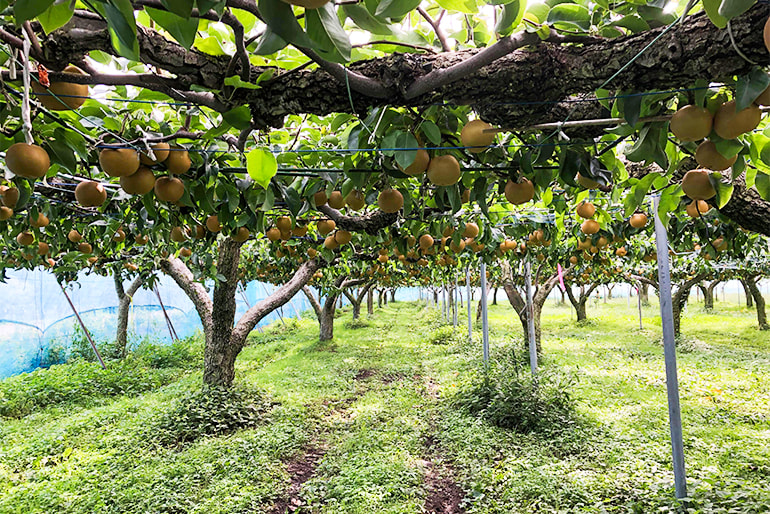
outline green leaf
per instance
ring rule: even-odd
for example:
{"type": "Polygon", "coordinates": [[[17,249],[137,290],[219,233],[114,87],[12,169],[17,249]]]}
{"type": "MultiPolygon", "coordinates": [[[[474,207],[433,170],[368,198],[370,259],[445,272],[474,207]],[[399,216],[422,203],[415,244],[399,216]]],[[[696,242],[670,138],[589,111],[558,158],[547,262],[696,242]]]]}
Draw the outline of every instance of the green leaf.
{"type": "Polygon", "coordinates": [[[495,27],[495,32],[504,35],[510,35],[516,27],[520,24],[526,11],[527,3],[521,0],[515,0],[504,5],[500,16],[495,27]]]}
{"type": "Polygon", "coordinates": [[[180,17],[185,18],[190,18],[192,11],[194,2],[187,0],[161,0],[161,2],[166,9],[172,13],[180,17]]]}
{"type": "Polygon", "coordinates": [[[297,21],[291,6],[281,0],[258,0],[258,6],[266,24],[278,35],[287,42],[303,47],[313,47],[312,42],[297,21]]]}
{"type": "Polygon", "coordinates": [[[247,160],[247,171],[249,175],[254,181],[265,189],[267,189],[270,182],[277,172],[277,162],[275,157],[271,152],[266,149],[260,148],[251,150],[246,156],[247,160]]]}
{"type": "Polygon", "coordinates": [[[441,144],[442,137],[441,132],[439,128],[433,121],[425,120],[419,125],[423,133],[429,140],[433,145],[437,146],[441,144]]]}
{"type": "Polygon", "coordinates": [[[311,39],[316,43],[316,47],[324,58],[337,62],[348,62],[351,57],[351,43],[336,14],[334,3],[329,3],[319,8],[306,10],[305,15],[307,32],[311,39]]]}
{"type": "Polygon", "coordinates": [[[199,18],[183,18],[173,13],[148,7],[145,7],[145,10],[151,18],[170,34],[178,43],[188,50],[192,47],[197,33],[199,18]]]}
{"type": "Polygon", "coordinates": [[[222,114],[225,121],[237,129],[241,130],[249,128],[251,121],[251,113],[248,106],[240,106],[222,114]]]}
{"type": "Polygon", "coordinates": [[[723,16],[719,14],[719,9],[721,4],[721,0],[702,0],[705,12],[711,21],[717,28],[722,29],[726,28],[728,20],[723,16]]]}
{"type": "Polygon", "coordinates": [[[405,168],[412,164],[416,159],[418,143],[415,137],[409,132],[400,132],[395,140],[395,148],[404,148],[410,150],[401,150],[394,152],[396,162],[403,168],[405,168]]]}
{"type": "Polygon", "coordinates": [[[13,7],[14,16],[18,25],[20,25],[24,22],[34,18],[47,10],[54,0],[17,0],[13,7]]]}
{"type": "Polygon", "coordinates": [[[719,8],[718,14],[729,20],[744,13],[756,3],[756,0],[723,0],[719,8]]]}
{"type": "Polygon", "coordinates": [[[619,20],[611,23],[615,26],[622,27],[627,29],[634,33],[650,30],[650,27],[648,23],[638,15],[626,15],[619,20]]]}
{"type": "Polygon", "coordinates": [[[38,16],[38,19],[42,26],[44,31],[48,34],[61,27],[67,23],[71,18],[74,12],[74,9],[71,4],[70,0],[56,0],[51,6],[38,16]]]}
{"type": "Polygon", "coordinates": [[[270,29],[268,26],[260,39],[256,49],[255,49],[254,53],[258,55],[271,55],[281,50],[286,47],[288,43],[282,38],[270,29]]]}
{"type": "Polygon", "coordinates": [[[137,37],[137,31],[132,4],[129,0],[111,0],[108,2],[101,4],[103,11],[102,13],[107,21],[112,45],[120,56],[136,61],[140,61],[139,48],[137,37]]]}
{"type": "Polygon", "coordinates": [[[757,68],[747,75],[738,77],[736,88],[735,103],[736,101],[736,110],[739,111],[749,107],[757,98],[770,84],[770,76],[760,68],[757,68]]]}
{"type": "MultiPolygon", "coordinates": [[[[196,0],[196,4],[200,12],[205,12],[212,9],[216,12],[221,16],[223,13],[226,6],[226,0],[196,0]]],[[[189,1],[187,0],[178,0],[181,1],[189,1]]]]}
{"type": "Polygon", "coordinates": [[[377,6],[375,14],[378,18],[400,18],[419,6],[421,0],[382,0],[377,6]]]}
{"type": "Polygon", "coordinates": [[[770,201],[770,175],[763,173],[758,173],[755,179],[754,186],[757,191],[762,198],[767,201],[770,201]]]}
{"type": "Polygon", "coordinates": [[[724,158],[729,159],[737,155],[744,147],[743,143],[739,140],[735,139],[736,140],[722,140],[715,142],[715,147],[719,154],[723,156],[724,158]]]}
{"type": "Polygon", "coordinates": [[[387,25],[383,23],[369,13],[369,12],[364,6],[357,4],[343,4],[342,9],[344,14],[353,21],[353,23],[362,29],[371,33],[381,35],[392,35],[393,33],[392,29],[387,25]]]}
{"type": "Polygon", "coordinates": [[[591,23],[591,17],[587,8],[576,4],[558,4],[550,10],[547,21],[552,24],[557,23],[561,23],[575,26],[582,30],[586,30],[590,29],[591,23]]]}
{"type": "Polygon", "coordinates": [[[712,175],[710,178],[713,185],[716,191],[717,195],[717,208],[720,209],[724,207],[729,201],[733,193],[734,187],[732,183],[725,183],[720,179],[712,175]]]}
{"type": "Polygon", "coordinates": [[[476,0],[437,0],[437,2],[441,7],[450,11],[459,12],[467,14],[473,14],[478,12],[478,6],[476,0]]]}
{"type": "Polygon", "coordinates": [[[239,76],[236,75],[225,78],[224,85],[225,85],[237,88],[252,89],[260,89],[259,85],[248,82],[243,81],[239,76]]]}

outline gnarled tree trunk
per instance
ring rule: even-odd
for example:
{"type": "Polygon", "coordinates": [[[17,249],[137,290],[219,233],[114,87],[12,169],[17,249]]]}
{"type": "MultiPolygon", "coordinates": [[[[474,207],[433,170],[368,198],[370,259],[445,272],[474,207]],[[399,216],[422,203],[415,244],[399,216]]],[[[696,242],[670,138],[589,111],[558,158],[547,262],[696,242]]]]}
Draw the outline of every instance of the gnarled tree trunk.
{"type": "Polygon", "coordinates": [[[217,272],[225,279],[216,283],[212,300],[203,284],[196,281],[193,274],[184,262],[173,256],[160,261],[161,269],[171,276],[192,301],[202,321],[205,337],[203,381],[205,385],[230,387],[234,381],[235,371],[235,360],[245,344],[248,335],[258,322],[271,312],[288,302],[312,277],[321,265],[317,260],[309,260],[301,265],[290,280],[267,297],[253,306],[235,324],[235,296],[238,279],[238,267],[242,243],[227,238],[219,244],[219,254],[217,264],[217,272]]]}
{"type": "MultiPolygon", "coordinates": [[[[348,289],[353,286],[348,286],[348,288],[342,289],[343,294],[346,296],[351,303],[353,310],[353,319],[359,319],[360,315],[361,305],[364,299],[369,297],[369,293],[376,282],[372,281],[363,286],[355,295],[348,289]]],[[[359,284],[361,280],[357,280],[351,283],[359,284]]]]}
{"type": "Polygon", "coordinates": [[[577,322],[582,322],[587,320],[587,311],[586,306],[591,294],[598,286],[598,284],[592,284],[586,289],[584,285],[580,285],[580,291],[578,297],[575,297],[574,293],[572,290],[571,286],[566,288],[567,295],[576,312],[577,322]]]}

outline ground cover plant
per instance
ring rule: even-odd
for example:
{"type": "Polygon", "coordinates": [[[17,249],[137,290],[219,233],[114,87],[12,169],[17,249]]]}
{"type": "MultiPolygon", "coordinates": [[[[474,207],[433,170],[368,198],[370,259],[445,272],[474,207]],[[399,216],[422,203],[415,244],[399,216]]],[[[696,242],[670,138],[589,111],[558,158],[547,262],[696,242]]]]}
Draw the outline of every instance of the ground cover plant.
{"type": "MultiPolygon", "coordinates": [[[[263,334],[253,334],[238,365],[237,384],[271,399],[256,422],[215,433],[203,433],[171,447],[157,435],[158,420],[168,420],[198,389],[200,373],[182,374],[162,386],[141,393],[117,394],[93,403],[41,406],[27,415],[1,418],[0,440],[0,512],[270,512],[295,504],[301,513],[421,512],[439,498],[464,513],[548,512],[679,512],[673,497],[662,360],[655,297],[644,311],[644,330],[636,329],[635,306],[621,299],[589,303],[592,323],[576,325],[571,309],[550,299],[545,307],[542,367],[549,373],[572,378],[561,390],[568,392],[580,421],[562,428],[558,417],[545,429],[524,432],[502,427],[457,405],[457,398],[479,381],[480,341],[433,344],[436,314],[423,303],[391,303],[366,320],[370,327],[348,328],[341,322],[333,342],[318,343],[317,322],[306,317],[288,327],[278,322],[263,334]]],[[[736,303],[721,302],[709,313],[693,300],[682,320],[687,337],[679,358],[688,471],[693,498],[689,512],[764,512],[770,499],[770,450],[766,444],[770,421],[770,336],[753,328],[753,312],[736,303]]],[[[517,329],[518,318],[508,305],[491,307],[492,360],[527,371],[522,345],[517,329]]],[[[75,377],[80,365],[67,365],[75,377]]]]}

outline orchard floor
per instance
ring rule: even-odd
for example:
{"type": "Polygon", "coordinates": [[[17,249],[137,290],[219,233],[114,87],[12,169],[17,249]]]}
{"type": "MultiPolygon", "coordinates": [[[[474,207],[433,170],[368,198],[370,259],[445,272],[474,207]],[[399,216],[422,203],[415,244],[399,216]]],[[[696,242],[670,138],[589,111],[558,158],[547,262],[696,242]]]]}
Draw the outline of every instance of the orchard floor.
{"type": "MultiPolygon", "coordinates": [[[[441,317],[416,303],[395,303],[378,310],[361,328],[351,325],[348,310],[336,322],[334,343],[317,343],[317,323],[308,317],[285,329],[280,323],[251,341],[238,360],[237,382],[267,389],[278,404],[263,424],[220,437],[207,437],[173,448],[157,443],[148,427],[181,396],[200,387],[199,371],[178,371],[150,393],[104,397],[73,396],[19,418],[0,418],[0,513],[226,513],[269,512],[380,513],[677,512],[672,491],[664,371],[656,305],[644,308],[643,330],[639,330],[635,304],[623,299],[589,304],[590,322],[577,326],[568,307],[548,303],[543,319],[544,335],[542,368],[574,377],[571,391],[588,422],[559,437],[524,435],[491,426],[451,406],[448,400],[477,368],[481,350],[478,341],[434,344],[441,317]]],[[[679,367],[689,485],[694,497],[689,512],[763,512],[770,509],[770,333],[756,331],[754,312],[728,299],[709,314],[693,302],[682,322],[684,338],[679,347],[679,367]]],[[[520,325],[507,305],[491,307],[492,359],[513,351],[521,353],[520,325]]]]}

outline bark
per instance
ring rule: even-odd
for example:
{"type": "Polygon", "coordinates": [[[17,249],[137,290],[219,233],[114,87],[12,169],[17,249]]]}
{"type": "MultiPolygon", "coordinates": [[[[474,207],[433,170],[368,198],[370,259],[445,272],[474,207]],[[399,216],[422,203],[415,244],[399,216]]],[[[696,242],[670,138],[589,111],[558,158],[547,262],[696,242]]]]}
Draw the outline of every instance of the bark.
{"type": "Polygon", "coordinates": [[[367,293],[367,311],[369,316],[373,316],[373,288],[370,288],[367,293]]]}
{"type": "Polygon", "coordinates": [[[395,302],[396,300],[396,289],[392,289],[391,292],[391,302],[395,302]]]}
{"type": "Polygon", "coordinates": [[[331,293],[326,299],[323,305],[319,319],[319,341],[323,342],[332,340],[334,335],[334,320],[336,309],[337,300],[341,294],[338,293],[331,293]]]}
{"type": "Polygon", "coordinates": [[[171,276],[193,302],[203,324],[205,337],[203,381],[205,385],[231,387],[235,374],[235,360],[245,344],[246,338],[260,320],[289,301],[309,281],[320,266],[318,260],[311,260],[302,264],[288,282],[277,289],[270,295],[247,310],[245,314],[235,323],[235,297],[238,280],[238,268],[241,244],[228,238],[220,243],[217,272],[226,279],[216,283],[212,300],[202,284],[195,281],[192,273],[186,265],[179,259],[172,257],[160,261],[161,269],[171,276]]]}
{"type": "Polygon", "coordinates": [[[747,279],[741,277],[739,280],[744,290],[746,299],[746,308],[753,308],[754,304],[753,298],[753,294],[747,279]]]}
{"type": "MultiPolygon", "coordinates": [[[[220,109],[251,103],[254,120],[259,126],[280,126],[285,115],[306,113],[320,115],[336,112],[365,112],[370,106],[423,106],[445,102],[474,106],[484,118],[493,123],[522,126],[538,122],[563,120],[573,104],[551,105],[545,102],[564,100],[578,93],[591,93],[623,65],[635,57],[665,29],[659,28],[615,39],[572,38],[585,42],[579,46],[541,42],[527,33],[501,39],[493,48],[433,54],[395,54],[380,58],[352,63],[348,68],[353,91],[351,103],[345,83],[345,68],[320,60],[318,69],[276,70],[275,77],[260,83],[260,89],[238,89],[220,109]],[[510,98],[521,100],[524,105],[510,105],[510,98]],[[528,48],[510,51],[525,44],[532,44],[528,48]]],[[[726,30],[718,30],[701,12],[662,36],[651,51],[645,52],[613,81],[612,88],[639,91],[682,87],[701,79],[717,82],[747,73],[753,66],[735,55],[726,30]]],[[[143,28],[139,33],[139,51],[143,61],[169,73],[173,78],[148,82],[147,87],[165,90],[189,91],[194,84],[213,90],[221,88],[229,68],[230,56],[212,56],[194,50],[188,51],[152,29],[143,28]]],[[[67,63],[80,61],[89,51],[100,50],[114,55],[105,21],[78,11],[69,23],[41,40],[44,64],[51,69],[62,69],[67,63]]],[[[766,61],[762,30],[770,9],[767,5],[759,4],[730,22],[733,34],[747,58],[761,63],[766,61]]],[[[252,0],[228,0],[228,6],[257,13],[257,3],[252,0]]],[[[268,68],[252,66],[249,75],[255,78],[268,68]]]]}
{"type": "Polygon", "coordinates": [[[383,290],[379,289],[381,290],[378,290],[378,298],[377,305],[378,303],[378,308],[382,308],[383,304],[383,290]]]}
{"type": "Polygon", "coordinates": [[[494,287],[493,292],[493,298],[492,305],[497,305],[497,299],[498,287],[494,287]]]}
{"type": "Polygon", "coordinates": [[[766,301],[762,295],[757,283],[761,277],[757,275],[745,275],[742,279],[748,288],[749,292],[753,299],[756,307],[758,326],[759,330],[770,330],[770,326],[768,323],[766,311],[766,301]]]}
{"type": "Polygon", "coordinates": [[[117,325],[116,334],[116,349],[119,356],[124,357],[127,355],[127,331],[130,307],[134,295],[143,283],[142,276],[137,276],[130,284],[128,289],[124,289],[121,277],[119,272],[114,272],[113,275],[117,295],[119,300],[118,307],[117,325]]]}

